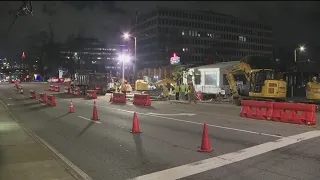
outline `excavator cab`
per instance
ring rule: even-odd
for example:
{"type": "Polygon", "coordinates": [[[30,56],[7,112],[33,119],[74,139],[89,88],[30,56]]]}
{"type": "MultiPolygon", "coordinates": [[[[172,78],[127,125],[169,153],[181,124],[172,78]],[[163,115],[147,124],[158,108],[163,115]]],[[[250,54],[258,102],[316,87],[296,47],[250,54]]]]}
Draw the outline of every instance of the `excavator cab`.
{"type": "Polygon", "coordinates": [[[317,81],[317,77],[314,76],[312,79],[312,81],[308,82],[306,86],[306,98],[309,100],[320,100],[320,84],[318,80],[317,81]]]}
{"type": "Polygon", "coordinates": [[[281,80],[277,79],[276,80],[275,71],[268,69],[255,69],[250,71],[250,75],[249,78],[250,84],[249,95],[250,97],[267,98],[286,98],[286,89],[287,85],[285,81],[280,79],[281,80]]]}

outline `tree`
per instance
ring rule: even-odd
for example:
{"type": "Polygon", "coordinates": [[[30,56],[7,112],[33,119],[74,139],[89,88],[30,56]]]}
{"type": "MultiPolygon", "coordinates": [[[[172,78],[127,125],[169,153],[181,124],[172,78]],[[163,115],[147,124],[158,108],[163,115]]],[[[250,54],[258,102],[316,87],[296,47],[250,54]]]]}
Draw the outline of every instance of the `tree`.
{"type": "Polygon", "coordinates": [[[183,66],[177,66],[177,67],[173,69],[172,76],[173,74],[173,80],[174,80],[181,83],[185,74],[186,76],[187,74],[183,72],[187,72],[189,69],[187,67],[183,66]]]}

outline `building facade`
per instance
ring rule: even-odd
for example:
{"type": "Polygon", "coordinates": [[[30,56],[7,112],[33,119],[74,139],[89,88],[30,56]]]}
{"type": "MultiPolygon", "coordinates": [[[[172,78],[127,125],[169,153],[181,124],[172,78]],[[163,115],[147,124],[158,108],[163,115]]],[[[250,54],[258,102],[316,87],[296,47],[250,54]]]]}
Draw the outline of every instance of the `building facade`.
{"type": "Polygon", "coordinates": [[[104,43],[96,39],[78,37],[65,43],[61,48],[60,53],[60,58],[65,60],[64,65],[65,67],[69,69],[71,68],[83,70],[87,70],[100,72],[104,72],[105,70],[104,66],[109,62],[106,61],[107,55],[107,51],[104,43]]]}
{"type": "MultiPolygon", "coordinates": [[[[96,39],[88,38],[76,38],[66,43],[61,47],[60,54],[60,58],[63,59],[63,67],[74,72],[79,69],[82,71],[92,71],[105,73],[109,73],[114,76],[119,75],[122,67],[122,64],[119,63],[118,58],[119,54],[124,53],[130,53],[126,45],[116,45],[106,44],[96,39]]],[[[125,69],[126,68],[128,72],[130,64],[126,64],[125,69]]]]}
{"type": "Polygon", "coordinates": [[[246,22],[231,16],[219,14],[213,12],[180,10],[167,8],[158,8],[148,13],[139,15],[137,21],[133,20],[131,24],[132,26],[132,32],[137,38],[137,60],[140,68],[165,66],[170,64],[170,58],[175,54],[180,57],[180,64],[209,64],[224,61],[238,60],[242,57],[248,55],[259,55],[272,57],[273,47],[273,37],[271,28],[264,25],[252,22],[246,22]]]}

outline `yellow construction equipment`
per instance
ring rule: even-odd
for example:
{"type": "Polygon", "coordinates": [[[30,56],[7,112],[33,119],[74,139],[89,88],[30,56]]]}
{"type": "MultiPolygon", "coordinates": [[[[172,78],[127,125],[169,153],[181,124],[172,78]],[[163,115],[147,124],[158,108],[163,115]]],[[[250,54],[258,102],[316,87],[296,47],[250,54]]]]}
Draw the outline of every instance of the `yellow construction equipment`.
{"type": "Polygon", "coordinates": [[[317,81],[316,77],[313,77],[311,82],[308,82],[306,86],[306,98],[309,100],[318,100],[319,102],[320,98],[320,85],[317,81]]]}
{"type": "Polygon", "coordinates": [[[145,91],[149,90],[148,83],[141,79],[140,80],[136,80],[135,85],[135,90],[138,91],[145,91]]]}
{"type": "Polygon", "coordinates": [[[277,75],[274,70],[270,69],[252,69],[248,63],[244,62],[240,62],[240,63],[235,65],[231,68],[227,70],[227,79],[229,83],[232,97],[236,104],[240,106],[241,99],[260,99],[265,100],[270,99],[268,100],[285,99],[286,97],[287,88],[287,84],[283,79],[278,79],[277,75]],[[234,72],[235,73],[239,71],[243,72],[249,84],[249,96],[245,97],[239,94],[238,90],[234,76],[234,72]]]}

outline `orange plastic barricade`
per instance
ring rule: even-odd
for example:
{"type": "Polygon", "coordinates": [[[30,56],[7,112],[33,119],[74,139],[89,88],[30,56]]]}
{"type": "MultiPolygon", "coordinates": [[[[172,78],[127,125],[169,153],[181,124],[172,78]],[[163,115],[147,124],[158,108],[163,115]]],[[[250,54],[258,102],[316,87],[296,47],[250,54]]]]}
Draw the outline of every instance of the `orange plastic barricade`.
{"type": "Polygon", "coordinates": [[[56,92],[60,92],[60,87],[58,86],[54,86],[54,91],[56,92]]]}
{"type": "Polygon", "coordinates": [[[49,104],[49,105],[54,107],[55,105],[56,107],[56,97],[53,95],[47,95],[47,104],[49,104]]]}
{"type": "Polygon", "coordinates": [[[125,93],[113,93],[113,95],[112,102],[117,103],[126,103],[126,97],[125,93]]]}
{"type": "Polygon", "coordinates": [[[273,103],[275,102],[262,101],[246,100],[242,100],[241,103],[242,106],[240,115],[241,117],[257,119],[266,120],[271,120],[273,111],[273,103]]]}
{"type": "Polygon", "coordinates": [[[72,93],[73,95],[77,96],[81,95],[81,93],[80,88],[77,87],[77,89],[76,87],[72,93]]]}
{"type": "Polygon", "coordinates": [[[65,87],[65,89],[64,93],[66,94],[70,94],[71,90],[70,91],[70,87],[65,87]]]}
{"type": "Polygon", "coordinates": [[[135,105],[150,106],[151,106],[151,104],[150,95],[148,94],[134,94],[133,103],[135,105]]]}
{"type": "Polygon", "coordinates": [[[54,91],[54,85],[50,85],[48,90],[50,91],[54,91]]]}
{"type": "Polygon", "coordinates": [[[96,99],[97,99],[97,91],[95,90],[87,90],[87,98],[96,99]]]}
{"type": "Polygon", "coordinates": [[[44,93],[40,93],[40,95],[39,102],[43,103],[47,103],[47,95],[44,93]]]}
{"type": "Polygon", "coordinates": [[[316,123],[315,110],[316,112],[316,105],[314,104],[294,103],[278,102],[274,102],[272,120],[287,123],[298,124],[315,125],[316,123]]]}
{"type": "Polygon", "coordinates": [[[30,90],[30,95],[28,96],[32,99],[36,99],[36,92],[34,90],[30,90]]]}

